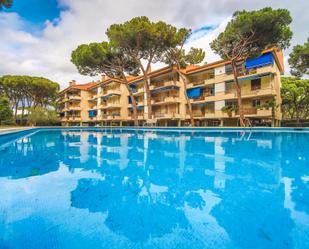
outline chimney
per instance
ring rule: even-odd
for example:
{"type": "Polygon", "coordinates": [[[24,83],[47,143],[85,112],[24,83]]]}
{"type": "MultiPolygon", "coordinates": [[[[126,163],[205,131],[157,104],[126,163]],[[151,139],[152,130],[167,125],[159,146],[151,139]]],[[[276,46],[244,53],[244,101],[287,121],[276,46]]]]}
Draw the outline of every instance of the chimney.
{"type": "Polygon", "coordinates": [[[71,80],[73,81],[69,82],[69,86],[73,86],[76,85],[76,81],[75,80],[71,80]]]}

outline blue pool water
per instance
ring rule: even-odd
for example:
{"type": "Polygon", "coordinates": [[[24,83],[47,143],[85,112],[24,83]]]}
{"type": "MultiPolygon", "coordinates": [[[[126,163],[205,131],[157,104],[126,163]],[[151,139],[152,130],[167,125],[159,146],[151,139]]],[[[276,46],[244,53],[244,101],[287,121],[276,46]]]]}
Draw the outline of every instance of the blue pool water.
{"type": "Polygon", "coordinates": [[[151,249],[156,248],[204,248],[228,249],[255,248],[286,248],[305,249],[309,248],[309,133],[283,132],[213,132],[141,131],[125,129],[56,130],[41,130],[28,134],[0,137],[0,249],[7,249],[76,249],[87,249],[106,248],[110,249],[143,248],[151,249]]]}

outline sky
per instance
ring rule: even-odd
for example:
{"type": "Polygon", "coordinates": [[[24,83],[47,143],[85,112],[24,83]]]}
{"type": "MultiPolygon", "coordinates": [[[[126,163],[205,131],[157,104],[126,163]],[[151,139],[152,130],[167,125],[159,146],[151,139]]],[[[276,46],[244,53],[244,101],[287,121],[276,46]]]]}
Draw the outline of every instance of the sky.
{"type": "MultiPolygon", "coordinates": [[[[84,83],[99,79],[99,77],[89,77],[80,75],[70,60],[71,53],[79,44],[102,41],[107,39],[105,33],[106,29],[113,23],[119,23],[129,20],[134,17],[144,15],[155,21],[161,20],[179,27],[191,28],[194,32],[186,45],[188,49],[192,46],[202,48],[206,51],[205,61],[209,63],[219,59],[210,49],[209,44],[223,30],[230,19],[234,11],[243,9],[250,10],[257,9],[269,6],[275,8],[287,8],[290,12],[293,19],[291,26],[294,33],[290,48],[284,51],[285,61],[285,73],[290,74],[287,59],[293,45],[304,43],[309,35],[309,0],[190,0],[63,0],[14,0],[13,8],[0,10],[0,75],[29,75],[46,77],[60,84],[61,88],[67,87],[69,81],[74,79],[79,83],[84,83]]],[[[158,68],[164,65],[158,64],[152,68],[158,68]]]]}

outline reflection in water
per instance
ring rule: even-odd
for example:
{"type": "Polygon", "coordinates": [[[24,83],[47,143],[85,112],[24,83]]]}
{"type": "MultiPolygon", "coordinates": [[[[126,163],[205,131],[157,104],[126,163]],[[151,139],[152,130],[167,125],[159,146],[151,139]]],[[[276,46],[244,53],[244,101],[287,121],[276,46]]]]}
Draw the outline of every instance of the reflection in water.
{"type": "Polygon", "coordinates": [[[66,130],[41,131],[0,147],[0,183],[3,187],[0,192],[0,248],[48,248],[309,248],[309,215],[308,134],[286,133],[240,133],[162,132],[105,129],[105,130],[74,131],[66,130]],[[30,233],[24,231],[34,226],[30,233]]]}

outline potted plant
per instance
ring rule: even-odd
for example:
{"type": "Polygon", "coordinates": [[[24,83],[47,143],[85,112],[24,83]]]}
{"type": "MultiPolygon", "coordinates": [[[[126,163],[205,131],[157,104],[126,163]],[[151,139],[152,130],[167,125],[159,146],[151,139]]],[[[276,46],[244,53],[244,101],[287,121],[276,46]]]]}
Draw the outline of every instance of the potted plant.
{"type": "Polygon", "coordinates": [[[238,108],[237,106],[233,104],[234,105],[227,105],[223,107],[222,107],[221,111],[227,113],[230,119],[232,116],[232,114],[235,110],[235,113],[238,109],[238,108]]]}

